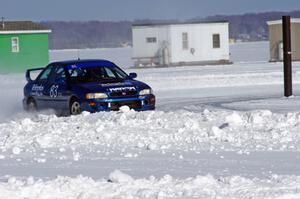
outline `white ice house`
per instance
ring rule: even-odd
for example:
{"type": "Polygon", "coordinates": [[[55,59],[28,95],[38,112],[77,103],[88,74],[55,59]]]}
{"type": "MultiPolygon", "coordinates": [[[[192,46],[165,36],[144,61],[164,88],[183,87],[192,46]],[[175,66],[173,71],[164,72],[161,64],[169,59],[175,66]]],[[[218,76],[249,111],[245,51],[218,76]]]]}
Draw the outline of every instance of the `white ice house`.
{"type": "Polygon", "coordinates": [[[133,58],[136,66],[167,66],[190,65],[219,64],[230,63],[229,50],[229,23],[226,21],[219,21],[217,22],[193,22],[179,23],[135,24],[132,26],[133,42],[133,58]]]}

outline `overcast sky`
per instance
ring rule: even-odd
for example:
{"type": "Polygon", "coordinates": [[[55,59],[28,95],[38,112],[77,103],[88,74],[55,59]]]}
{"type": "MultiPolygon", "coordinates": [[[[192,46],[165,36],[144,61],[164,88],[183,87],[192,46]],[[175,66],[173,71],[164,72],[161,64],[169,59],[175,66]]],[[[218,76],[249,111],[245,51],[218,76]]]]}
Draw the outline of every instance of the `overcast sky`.
{"type": "Polygon", "coordinates": [[[78,20],[84,21],[91,20],[100,20],[115,21],[124,20],[147,19],[178,19],[182,20],[197,17],[202,17],[219,14],[237,14],[253,12],[276,11],[285,11],[300,10],[300,0],[0,0],[0,17],[4,17],[8,20],[32,20],[36,21],[51,20],[67,20],[65,21],[78,20]]]}

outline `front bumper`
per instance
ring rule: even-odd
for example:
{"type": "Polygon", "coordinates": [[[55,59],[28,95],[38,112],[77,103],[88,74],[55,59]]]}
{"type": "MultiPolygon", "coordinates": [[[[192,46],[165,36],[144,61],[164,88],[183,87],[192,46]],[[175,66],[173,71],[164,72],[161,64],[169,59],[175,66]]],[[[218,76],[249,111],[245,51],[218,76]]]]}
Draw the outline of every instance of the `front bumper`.
{"type": "Polygon", "coordinates": [[[117,98],[109,99],[111,98],[105,99],[96,99],[83,101],[81,104],[82,111],[94,112],[107,111],[117,111],[122,106],[129,106],[129,108],[139,111],[154,110],[155,108],[155,96],[151,94],[151,95],[142,96],[125,98],[117,98]]]}

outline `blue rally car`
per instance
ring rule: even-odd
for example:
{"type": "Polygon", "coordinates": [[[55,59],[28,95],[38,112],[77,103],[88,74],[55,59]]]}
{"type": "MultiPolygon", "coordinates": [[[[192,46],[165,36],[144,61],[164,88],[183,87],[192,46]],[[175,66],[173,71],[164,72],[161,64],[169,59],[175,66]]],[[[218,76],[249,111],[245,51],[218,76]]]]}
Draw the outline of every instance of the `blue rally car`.
{"type": "Polygon", "coordinates": [[[95,112],[117,110],[122,106],[127,106],[137,111],[155,110],[155,98],[150,87],[145,83],[135,80],[138,74],[134,73],[127,74],[112,62],[105,60],[77,60],[75,61],[67,61],[51,63],[47,67],[27,70],[26,75],[27,83],[24,88],[24,94],[23,105],[25,110],[31,111],[43,109],[53,109],[60,113],[67,113],[73,115],[79,114],[83,111],[95,112]],[[35,80],[31,79],[30,73],[38,70],[42,70],[35,80]]]}

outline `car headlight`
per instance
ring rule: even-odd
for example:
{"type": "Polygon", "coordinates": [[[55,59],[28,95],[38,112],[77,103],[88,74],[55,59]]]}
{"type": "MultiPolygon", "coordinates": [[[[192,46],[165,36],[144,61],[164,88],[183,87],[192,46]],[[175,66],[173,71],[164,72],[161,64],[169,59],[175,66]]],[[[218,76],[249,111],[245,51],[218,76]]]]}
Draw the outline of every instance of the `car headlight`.
{"type": "Polygon", "coordinates": [[[89,93],[87,94],[86,95],[86,99],[101,99],[108,98],[107,94],[103,93],[89,93]]]}
{"type": "Polygon", "coordinates": [[[152,89],[144,89],[140,91],[139,94],[140,95],[147,95],[152,94],[152,89]]]}

